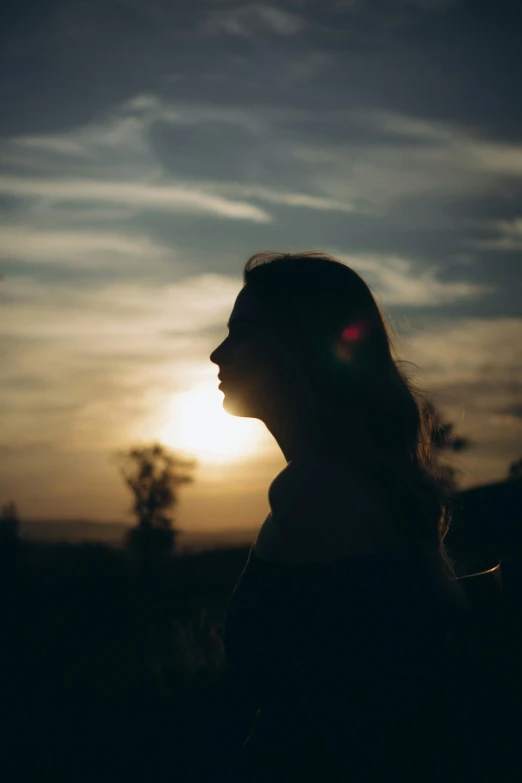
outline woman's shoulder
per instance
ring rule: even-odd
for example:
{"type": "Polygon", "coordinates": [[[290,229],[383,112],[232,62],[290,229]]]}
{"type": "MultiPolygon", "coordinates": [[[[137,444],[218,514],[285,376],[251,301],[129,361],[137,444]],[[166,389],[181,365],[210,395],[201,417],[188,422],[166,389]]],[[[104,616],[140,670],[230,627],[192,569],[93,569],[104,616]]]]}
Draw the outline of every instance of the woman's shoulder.
{"type": "Polygon", "coordinates": [[[384,554],[397,555],[406,554],[407,543],[394,527],[384,498],[376,481],[364,471],[348,463],[333,459],[316,457],[291,463],[276,477],[269,490],[271,511],[262,526],[254,546],[256,554],[264,559],[287,563],[325,562],[362,554],[384,554]]]}

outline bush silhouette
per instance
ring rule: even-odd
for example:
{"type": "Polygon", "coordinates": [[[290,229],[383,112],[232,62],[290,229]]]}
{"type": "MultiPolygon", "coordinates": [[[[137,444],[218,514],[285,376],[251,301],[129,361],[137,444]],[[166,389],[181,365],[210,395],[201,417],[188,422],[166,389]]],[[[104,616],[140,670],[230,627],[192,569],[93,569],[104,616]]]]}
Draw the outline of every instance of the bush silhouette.
{"type": "Polygon", "coordinates": [[[14,501],[3,505],[0,515],[0,545],[11,545],[19,540],[19,517],[14,501]]]}
{"type": "Polygon", "coordinates": [[[449,494],[454,494],[458,489],[458,483],[459,469],[440,460],[446,452],[459,453],[474,444],[470,439],[454,434],[454,423],[444,421],[433,402],[425,401],[425,409],[433,424],[433,429],[431,437],[431,442],[434,458],[433,473],[443,485],[449,494]]]}
{"type": "Polygon", "coordinates": [[[508,476],[508,480],[522,480],[522,458],[517,461],[514,461],[510,466],[508,476]]]}

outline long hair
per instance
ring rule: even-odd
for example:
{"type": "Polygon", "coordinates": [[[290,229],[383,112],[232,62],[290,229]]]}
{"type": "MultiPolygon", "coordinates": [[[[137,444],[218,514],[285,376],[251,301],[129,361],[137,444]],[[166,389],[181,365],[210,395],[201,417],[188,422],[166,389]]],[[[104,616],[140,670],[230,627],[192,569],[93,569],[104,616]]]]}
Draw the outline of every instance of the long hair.
{"type": "Polygon", "coordinates": [[[375,475],[381,491],[386,493],[395,523],[402,526],[414,545],[435,556],[447,577],[455,578],[454,565],[444,545],[451,518],[450,498],[435,474],[435,461],[432,446],[433,418],[423,394],[400,367],[385,319],[369,287],[358,274],[344,263],[324,253],[311,251],[295,253],[261,252],[250,257],[244,266],[243,282],[255,296],[261,299],[269,315],[270,324],[288,350],[288,372],[298,371],[304,394],[307,388],[318,404],[312,420],[324,445],[338,456],[375,475]]]}

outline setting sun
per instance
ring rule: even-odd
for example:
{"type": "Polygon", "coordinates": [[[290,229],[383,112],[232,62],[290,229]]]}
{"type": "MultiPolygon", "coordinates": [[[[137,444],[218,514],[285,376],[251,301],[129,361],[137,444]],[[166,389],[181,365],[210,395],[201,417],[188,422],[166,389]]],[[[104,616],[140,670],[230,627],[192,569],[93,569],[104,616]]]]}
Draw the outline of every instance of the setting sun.
{"type": "Polygon", "coordinates": [[[198,459],[208,462],[227,462],[242,458],[258,450],[262,425],[258,420],[235,417],[225,412],[222,405],[224,395],[216,388],[201,387],[175,396],[170,403],[166,416],[166,423],[160,435],[163,442],[170,447],[184,450],[198,459]]]}

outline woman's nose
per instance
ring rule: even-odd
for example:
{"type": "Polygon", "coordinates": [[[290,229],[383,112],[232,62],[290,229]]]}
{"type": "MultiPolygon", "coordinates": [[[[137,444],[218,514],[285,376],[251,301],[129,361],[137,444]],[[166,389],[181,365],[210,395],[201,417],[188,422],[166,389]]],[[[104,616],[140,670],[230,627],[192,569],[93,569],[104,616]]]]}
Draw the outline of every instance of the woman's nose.
{"type": "Polygon", "coordinates": [[[219,364],[220,350],[222,344],[220,344],[210,355],[210,360],[212,363],[219,364]]]}

